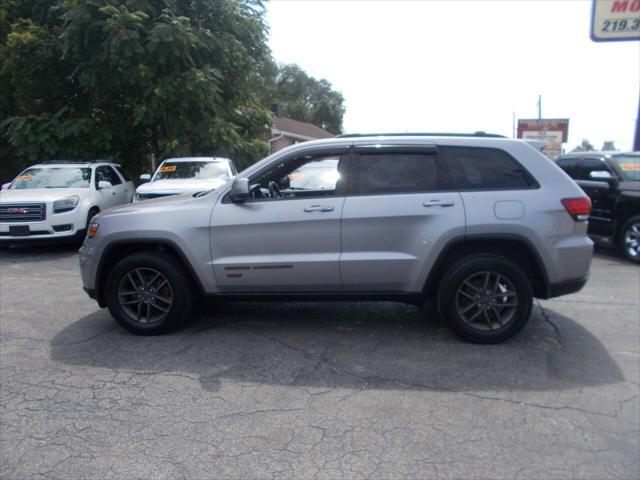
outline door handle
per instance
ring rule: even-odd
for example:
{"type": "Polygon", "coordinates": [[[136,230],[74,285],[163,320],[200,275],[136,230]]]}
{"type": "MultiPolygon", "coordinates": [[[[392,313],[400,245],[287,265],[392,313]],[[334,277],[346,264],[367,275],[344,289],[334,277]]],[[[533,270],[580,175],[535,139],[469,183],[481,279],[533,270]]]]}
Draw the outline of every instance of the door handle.
{"type": "Polygon", "coordinates": [[[424,202],[423,205],[425,207],[450,207],[454,206],[454,202],[450,201],[434,200],[428,202],[424,202]]]}
{"type": "Polygon", "coordinates": [[[313,205],[311,206],[303,208],[305,212],[326,212],[333,211],[335,207],[331,206],[313,205]]]}
{"type": "Polygon", "coordinates": [[[112,192],[112,195],[116,195],[117,192],[113,191],[115,192],[112,192]]]}

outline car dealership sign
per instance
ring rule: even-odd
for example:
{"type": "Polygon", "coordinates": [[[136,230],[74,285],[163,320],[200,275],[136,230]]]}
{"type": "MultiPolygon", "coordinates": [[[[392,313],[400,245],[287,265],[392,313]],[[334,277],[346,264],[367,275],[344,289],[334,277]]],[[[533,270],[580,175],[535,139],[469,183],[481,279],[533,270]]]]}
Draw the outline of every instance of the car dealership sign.
{"type": "Polygon", "coordinates": [[[568,142],[568,131],[569,119],[518,119],[517,138],[532,140],[541,140],[547,142],[546,146],[542,148],[542,153],[553,159],[562,153],[562,144],[568,142]]]}
{"type": "Polygon", "coordinates": [[[598,42],[611,41],[640,40],[640,0],[593,0],[591,26],[591,39],[598,42]]]}

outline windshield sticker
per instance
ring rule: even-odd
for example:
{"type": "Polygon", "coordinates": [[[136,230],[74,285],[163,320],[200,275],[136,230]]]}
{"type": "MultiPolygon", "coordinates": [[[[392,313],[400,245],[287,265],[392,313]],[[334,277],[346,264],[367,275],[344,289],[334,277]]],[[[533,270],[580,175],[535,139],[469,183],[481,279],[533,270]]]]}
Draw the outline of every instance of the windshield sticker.
{"type": "Polygon", "coordinates": [[[621,163],[620,166],[621,170],[626,171],[640,171],[640,163],[621,163]]]}
{"type": "Polygon", "coordinates": [[[159,171],[162,173],[168,172],[172,172],[176,171],[177,166],[175,165],[166,165],[161,167],[160,167],[159,171]]]}
{"type": "Polygon", "coordinates": [[[18,181],[30,181],[35,177],[31,175],[20,175],[22,176],[17,176],[15,180],[18,181]]]}

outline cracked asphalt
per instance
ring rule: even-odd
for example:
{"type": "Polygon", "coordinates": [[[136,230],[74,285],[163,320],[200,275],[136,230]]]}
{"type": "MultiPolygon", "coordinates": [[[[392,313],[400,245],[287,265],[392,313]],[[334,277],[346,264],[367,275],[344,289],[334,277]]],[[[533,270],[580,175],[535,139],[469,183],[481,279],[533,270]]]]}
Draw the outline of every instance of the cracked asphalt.
{"type": "Polygon", "coordinates": [[[426,318],[417,308],[393,303],[345,303],[227,304],[201,313],[183,330],[163,337],[134,337],[121,329],[82,292],[75,250],[67,247],[31,247],[0,253],[0,478],[7,480],[31,478],[90,479],[322,478],[563,479],[639,479],[640,468],[640,269],[604,250],[596,252],[590,282],[582,292],[550,301],[537,302],[530,323],[518,337],[502,345],[482,346],[460,342],[438,320],[426,318]]]}

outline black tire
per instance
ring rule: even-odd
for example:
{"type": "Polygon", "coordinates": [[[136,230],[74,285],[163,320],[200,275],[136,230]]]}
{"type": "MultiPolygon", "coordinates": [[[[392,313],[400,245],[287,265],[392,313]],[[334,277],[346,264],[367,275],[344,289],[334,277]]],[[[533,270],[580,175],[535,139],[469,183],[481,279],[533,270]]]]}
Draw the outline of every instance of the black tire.
{"type": "Polygon", "coordinates": [[[86,229],[87,231],[89,227],[94,216],[98,214],[99,212],[99,208],[95,207],[92,207],[89,211],[87,217],[86,225],[86,229]]]}
{"type": "MultiPolygon", "coordinates": [[[[191,313],[194,299],[193,284],[189,274],[179,260],[168,254],[161,252],[139,252],[131,255],[123,259],[112,269],[107,278],[105,295],[107,306],[114,319],[123,327],[134,334],[143,335],[156,335],[166,333],[177,328],[185,322],[191,313]],[[145,315],[140,316],[139,301],[151,303],[155,299],[139,300],[131,306],[121,304],[120,298],[131,304],[135,298],[129,294],[125,297],[120,294],[122,285],[127,285],[126,289],[131,290],[127,274],[134,274],[137,281],[136,270],[144,272],[157,272],[168,282],[163,288],[171,294],[172,303],[167,307],[166,313],[154,312],[160,317],[153,320],[149,314],[144,323],[145,315]],[[132,317],[132,310],[137,308],[138,320],[132,317]]],[[[147,309],[147,303],[144,303],[143,309],[147,309]]],[[[150,309],[157,308],[154,304],[150,309]]]]}
{"type": "Polygon", "coordinates": [[[83,243],[87,232],[93,218],[93,217],[99,213],[99,208],[95,207],[92,207],[87,214],[87,218],[85,228],[77,230],[75,236],[75,240],[81,244],[83,243]]]}
{"type": "Polygon", "coordinates": [[[623,226],[620,236],[619,243],[620,249],[624,257],[633,263],[640,264],[640,250],[638,250],[640,243],[640,236],[637,235],[640,230],[640,215],[630,218],[623,226]],[[628,235],[632,236],[636,243],[628,243],[627,239],[628,235]],[[635,249],[636,254],[631,253],[635,249]],[[633,248],[634,244],[635,248],[633,248]]]}
{"type": "Polygon", "coordinates": [[[438,309],[452,330],[461,337],[471,342],[486,344],[503,342],[517,334],[526,324],[532,311],[533,295],[532,287],[526,275],[519,266],[506,258],[495,255],[483,254],[475,256],[468,256],[453,264],[445,273],[438,292],[438,309]],[[473,283],[475,278],[486,278],[487,271],[498,293],[488,293],[490,289],[477,288],[477,284],[473,283]],[[476,315],[479,310],[481,315],[471,322],[470,318],[476,315]],[[469,292],[473,293],[474,298],[468,300],[469,292]],[[463,316],[469,311],[466,321],[463,316]],[[469,302],[463,306],[460,302],[469,302]],[[508,318],[502,318],[501,314],[508,318]]]}

